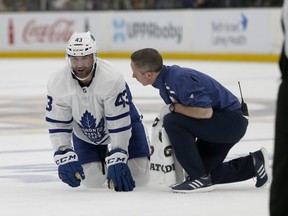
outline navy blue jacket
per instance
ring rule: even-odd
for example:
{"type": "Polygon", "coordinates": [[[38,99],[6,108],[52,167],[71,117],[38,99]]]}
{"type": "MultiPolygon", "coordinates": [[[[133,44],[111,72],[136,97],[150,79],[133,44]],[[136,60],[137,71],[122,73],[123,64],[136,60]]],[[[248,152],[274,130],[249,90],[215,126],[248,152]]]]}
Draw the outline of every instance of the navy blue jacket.
{"type": "Polygon", "coordinates": [[[176,65],[170,66],[164,65],[155,81],[152,86],[159,89],[160,95],[166,104],[169,104],[173,102],[177,102],[182,104],[196,107],[207,108],[211,108],[215,111],[232,111],[240,109],[241,107],[240,103],[237,97],[213,78],[205,74],[200,72],[193,69],[180,67],[176,65]]]}

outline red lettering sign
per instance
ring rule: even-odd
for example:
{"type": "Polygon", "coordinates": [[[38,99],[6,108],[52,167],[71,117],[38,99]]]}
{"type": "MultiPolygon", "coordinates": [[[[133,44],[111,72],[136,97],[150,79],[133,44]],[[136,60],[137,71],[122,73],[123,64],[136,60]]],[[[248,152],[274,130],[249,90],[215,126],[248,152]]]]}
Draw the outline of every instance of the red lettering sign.
{"type": "Polygon", "coordinates": [[[66,43],[74,32],[73,28],[74,21],[72,20],[62,19],[58,19],[53,22],[54,23],[45,24],[37,23],[36,19],[32,19],[25,25],[22,36],[24,42],[27,43],[43,43],[47,42],[52,43],[66,43]]]}
{"type": "Polygon", "coordinates": [[[15,38],[14,31],[14,23],[12,19],[9,19],[8,28],[8,36],[9,44],[12,45],[14,44],[14,36],[15,38]]]}

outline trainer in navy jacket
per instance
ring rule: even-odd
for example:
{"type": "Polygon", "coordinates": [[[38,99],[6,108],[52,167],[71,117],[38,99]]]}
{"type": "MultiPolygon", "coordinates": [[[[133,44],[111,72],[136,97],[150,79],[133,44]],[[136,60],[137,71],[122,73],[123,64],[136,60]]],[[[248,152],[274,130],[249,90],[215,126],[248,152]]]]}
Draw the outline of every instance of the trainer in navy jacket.
{"type": "Polygon", "coordinates": [[[244,116],[242,107],[237,97],[213,78],[205,74],[193,69],[181,67],[176,65],[170,66],[163,65],[163,61],[161,56],[157,50],[150,48],[145,48],[134,52],[131,56],[131,66],[133,73],[133,77],[145,86],[151,85],[159,90],[159,94],[167,105],[163,107],[160,116],[163,116],[164,126],[173,147],[177,159],[189,176],[183,183],[172,187],[173,192],[184,192],[207,191],[213,190],[213,184],[219,184],[243,181],[255,177],[257,178],[256,187],[260,187],[264,185],[268,182],[268,176],[266,171],[268,166],[266,149],[262,148],[258,151],[250,154],[246,156],[223,162],[231,148],[245,135],[248,124],[248,116],[244,116]]]}

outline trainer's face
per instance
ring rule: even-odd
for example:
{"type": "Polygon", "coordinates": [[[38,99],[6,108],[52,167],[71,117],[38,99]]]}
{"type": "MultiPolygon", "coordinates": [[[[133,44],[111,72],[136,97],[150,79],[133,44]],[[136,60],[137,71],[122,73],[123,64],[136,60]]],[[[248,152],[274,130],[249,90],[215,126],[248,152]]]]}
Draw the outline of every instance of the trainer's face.
{"type": "Polygon", "coordinates": [[[134,78],[144,86],[149,85],[153,83],[152,76],[152,72],[149,72],[141,73],[138,69],[133,61],[131,61],[131,67],[133,74],[132,72],[132,77],[134,78]]]}
{"type": "Polygon", "coordinates": [[[90,73],[93,67],[94,62],[93,55],[94,54],[89,54],[91,55],[81,56],[70,56],[70,62],[73,70],[76,76],[80,78],[84,78],[88,76],[90,73]]]}

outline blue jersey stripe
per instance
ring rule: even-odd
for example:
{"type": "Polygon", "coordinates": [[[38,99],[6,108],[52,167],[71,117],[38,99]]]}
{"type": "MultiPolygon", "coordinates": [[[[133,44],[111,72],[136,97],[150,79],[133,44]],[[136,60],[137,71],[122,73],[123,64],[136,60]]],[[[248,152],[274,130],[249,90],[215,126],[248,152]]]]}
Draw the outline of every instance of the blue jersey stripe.
{"type": "Polygon", "coordinates": [[[56,133],[72,133],[72,129],[49,129],[49,133],[51,134],[56,133]]]}
{"type": "Polygon", "coordinates": [[[130,115],[130,112],[127,112],[120,115],[111,117],[107,117],[106,115],[106,120],[108,121],[112,121],[120,119],[130,115]]]}
{"type": "Polygon", "coordinates": [[[125,127],[114,129],[110,129],[108,130],[110,134],[111,133],[116,133],[125,131],[131,129],[131,125],[125,127]]]}
{"type": "Polygon", "coordinates": [[[67,121],[63,121],[52,119],[48,117],[46,117],[46,121],[48,122],[55,123],[60,123],[69,124],[73,121],[73,117],[71,120],[67,121]]]}

